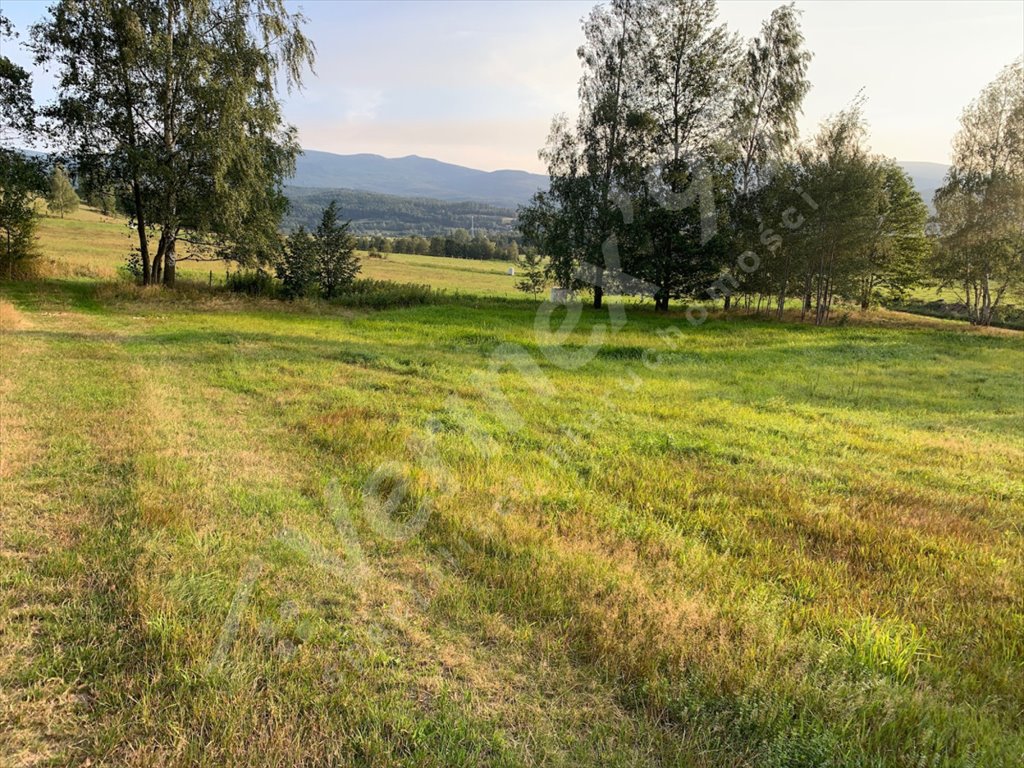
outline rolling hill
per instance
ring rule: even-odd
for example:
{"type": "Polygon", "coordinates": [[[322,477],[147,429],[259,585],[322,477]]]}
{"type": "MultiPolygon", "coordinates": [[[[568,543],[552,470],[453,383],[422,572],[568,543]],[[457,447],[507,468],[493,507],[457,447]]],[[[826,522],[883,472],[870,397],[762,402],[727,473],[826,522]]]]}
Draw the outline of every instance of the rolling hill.
{"type": "Polygon", "coordinates": [[[297,161],[296,175],[288,182],[293,187],[336,189],[343,188],[406,197],[431,198],[440,200],[484,203],[506,208],[525,203],[535,191],[547,186],[547,176],[514,170],[483,171],[414,155],[398,158],[388,158],[372,154],[340,155],[306,149],[297,161]]]}

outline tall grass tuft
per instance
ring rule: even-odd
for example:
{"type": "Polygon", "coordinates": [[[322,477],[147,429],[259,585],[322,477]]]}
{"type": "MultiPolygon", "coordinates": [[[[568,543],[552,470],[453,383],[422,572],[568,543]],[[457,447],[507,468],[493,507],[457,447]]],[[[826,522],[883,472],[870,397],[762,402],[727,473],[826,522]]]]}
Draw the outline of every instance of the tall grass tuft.
{"type": "Polygon", "coordinates": [[[864,616],[842,629],[840,633],[854,663],[861,668],[889,677],[901,684],[907,682],[915,672],[916,663],[927,656],[924,631],[912,624],[888,619],[877,619],[871,616],[864,616]]]}

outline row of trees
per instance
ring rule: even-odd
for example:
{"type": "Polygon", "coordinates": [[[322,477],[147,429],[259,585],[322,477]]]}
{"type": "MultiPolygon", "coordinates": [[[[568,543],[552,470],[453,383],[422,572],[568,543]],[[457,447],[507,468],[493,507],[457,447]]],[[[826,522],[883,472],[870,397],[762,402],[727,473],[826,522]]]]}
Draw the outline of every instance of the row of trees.
{"type": "MultiPolygon", "coordinates": [[[[303,17],[278,0],[56,0],[44,21],[32,28],[31,45],[38,64],[48,66],[56,75],[56,99],[38,109],[33,105],[29,73],[0,58],[0,94],[4,114],[0,128],[26,137],[42,128],[74,166],[79,185],[105,208],[126,211],[135,228],[143,282],[174,284],[179,242],[190,243],[189,258],[230,258],[244,264],[276,261],[281,254],[280,221],[287,204],[282,181],[292,172],[299,148],[294,129],[283,122],[278,87],[295,88],[313,61],[314,47],[302,32],[303,17]]],[[[31,199],[48,191],[33,163],[11,149],[4,149],[0,187],[3,227],[15,240],[28,230],[6,209],[25,202],[18,215],[31,222],[31,199]]],[[[62,187],[57,208],[64,211],[71,198],[62,187]]],[[[2,19],[0,33],[11,36],[10,25],[2,19]]]]}
{"type": "MultiPolygon", "coordinates": [[[[744,43],[718,22],[715,0],[615,0],[595,8],[584,22],[578,120],[557,117],[542,156],[547,162],[552,185],[518,213],[523,240],[546,255],[546,279],[570,290],[591,289],[595,308],[601,306],[605,292],[647,293],[663,311],[672,299],[723,300],[727,310],[736,296],[782,313],[787,301],[796,298],[817,323],[827,322],[837,297],[867,306],[881,291],[900,294],[925,277],[938,275],[932,241],[926,235],[927,209],[907,175],[893,162],[869,152],[861,99],[826,121],[812,140],[799,142],[796,123],[809,84],[806,71],[810,60],[794,5],[778,7],[763,24],[760,35],[744,43]]],[[[988,216],[1005,215],[1020,198],[1018,187],[991,180],[980,193],[974,176],[955,169],[950,182],[962,191],[946,194],[940,205],[943,251],[951,264],[965,248],[975,254],[980,233],[993,231],[982,214],[969,213],[988,195],[988,216]],[[953,210],[974,224],[953,224],[953,210]]],[[[1002,130],[1007,114],[977,120],[1004,143],[1020,142],[1019,134],[1002,130]]],[[[1013,249],[1005,236],[989,249],[1006,257],[1013,249]]],[[[1002,110],[1012,114],[1008,87],[1002,88],[1002,110]]],[[[1001,231],[1019,230],[1021,220],[1010,217],[1001,231]]],[[[985,178],[1007,177],[1005,161],[985,178]]],[[[988,112],[998,112],[995,96],[985,99],[988,112]]],[[[972,283],[983,307],[987,289],[972,283]]],[[[950,272],[963,277],[962,264],[950,272]]],[[[534,291],[536,279],[523,288],[534,291]]]]}
{"type": "Polygon", "coordinates": [[[935,194],[939,235],[935,272],[944,285],[955,290],[973,323],[988,325],[1011,288],[1024,293],[1024,61],[1023,57],[1007,67],[962,114],[960,129],[953,142],[953,164],[944,184],[935,194]]]}
{"type": "Polygon", "coordinates": [[[552,185],[519,214],[524,238],[549,256],[552,278],[565,289],[591,283],[596,307],[600,307],[606,290],[617,290],[617,266],[646,283],[658,309],[666,309],[670,300],[697,296],[722,276],[737,271],[727,266],[727,257],[757,218],[752,195],[764,186],[796,137],[796,119],[808,85],[805,72],[811,55],[804,49],[796,12],[791,5],[775,10],[761,34],[744,48],[739,39],[718,22],[715,0],[617,0],[595,8],[584,22],[585,43],[578,52],[583,68],[579,89],[579,118],[574,124],[557,117],[544,150],[552,185]]]}
{"type": "Polygon", "coordinates": [[[866,308],[882,288],[893,296],[902,294],[925,277],[931,245],[926,235],[927,209],[905,172],[893,161],[871,155],[866,146],[866,129],[858,103],[826,122],[812,141],[794,149],[792,157],[781,160],[768,178],[733,204],[739,220],[732,226],[733,242],[750,255],[738,271],[723,278],[726,288],[772,305],[780,318],[789,298],[801,298],[802,313],[811,313],[818,325],[827,321],[837,296],[866,308]]]}
{"type": "Polygon", "coordinates": [[[400,253],[487,260],[514,260],[519,254],[519,245],[512,236],[479,234],[471,235],[466,229],[456,228],[449,235],[425,237],[420,235],[389,237],[381,235],[371,235],[359,237],[357,241],[358,247],[363,250],[385,253],[400,253]]]}

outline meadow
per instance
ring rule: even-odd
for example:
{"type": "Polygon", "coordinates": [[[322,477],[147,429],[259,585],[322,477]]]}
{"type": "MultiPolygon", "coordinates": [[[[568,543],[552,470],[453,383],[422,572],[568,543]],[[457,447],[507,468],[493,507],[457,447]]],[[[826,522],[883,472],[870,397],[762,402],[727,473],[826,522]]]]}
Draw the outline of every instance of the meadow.
{"type": "MultiPolygon", "coordinates": [[[[39,235],[40,247],[48,271],[58,276],[90,278],[111,281],[117,279],[136,241],[134,232],[123,219],[103,215],[95,209],[82,207],[64,218],[48,215],[41,219],[39,235]]],[[[362,259],[361,277],[424,285],[449,292],[488,296],[521,296],[515,286],[518,277],[506,273],[512,265],[506,262],[447,258],[407,254],[386,254],[381,258],[370,258],[366,252],[360,252],[362,259]]],[[[210,262],[189,259],[189,248],[181,245],[184,258],[178,262],[178,274],[183,280],[223,286],[228,267],[221,261],[210,262]]]]}
{"type": "Polygon", "coordinates": [[[692,326],[683,316],[624,307],[620,327],[607,328],[609,314],[583,309],[573,330],[558,333],[562,313],[538,322],[537,303],[509,292],[505,265],[391,256],[365,263],[369,276],[431,284],[449,291],[432,305],[371,311],[236,296],[201,284],[170,291],[137,288],[111,279],[126,249],[112,255],[117,225],[85,211],[72,221],[45,220],[41,240],[57,276],[29,283],[0,283],[2,449],[0,495],[0,755],[11,765],[190,765],[1015,766],[1024,748],[1024,335],[879,310],[823,328],[735,313],[692,326]]]}

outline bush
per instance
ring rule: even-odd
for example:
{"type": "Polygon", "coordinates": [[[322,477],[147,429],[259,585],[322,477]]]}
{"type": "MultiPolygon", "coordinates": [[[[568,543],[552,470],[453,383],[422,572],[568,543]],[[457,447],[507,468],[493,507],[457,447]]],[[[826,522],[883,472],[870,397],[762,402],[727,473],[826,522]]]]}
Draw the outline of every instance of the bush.
{"type": "Polygon", "coordinates": [[[128,257],[125,264],[118,268],[118,275],[127,282],[142,283],[143,275],[141,256],[137,250],[133,250],[128,257]]]}
{"type": "MultiPolygon", "coordinates": [[[[896,300],[887,302],[885,306],[890,309],[937,318],[958,320],[966,322],[970,321],[969,311],[965,304],[955,302],[950,302],[940,299],[927,302],[919,299],[911,299],[903,301],[896,300]]],[[[1001,327],[1019,330],[1024,330],[1024,307],[1008,303],[998,305],[994,310],[991,325],[995,327],[1001,327]]]]}
{"type": "Polygon", "coordinates": [[[15,222],[0,226],[0,233],[3,237],[0,241],[0,279],[29,279],[38,275],[39,253],[36,243],[36,218],[30,215],[15,222]]]}
{"type": "Polygon", "coordinates": [[[401,284],[378,280],[366,279],[358,279],[344,287],[330,302],[342,306],[371,308],[377,309],[423,305],[437,303],[441,300],[443,293],[425,285],[401,284]]]}
{"type": "Polygon", "coordinates": [[[277,297],[280,293],[280,285],[270,274],[260,268],[255,270],[245,270],[227,274],[225,280],[226,288],[232,292],[258,296],[277,297]]]}

